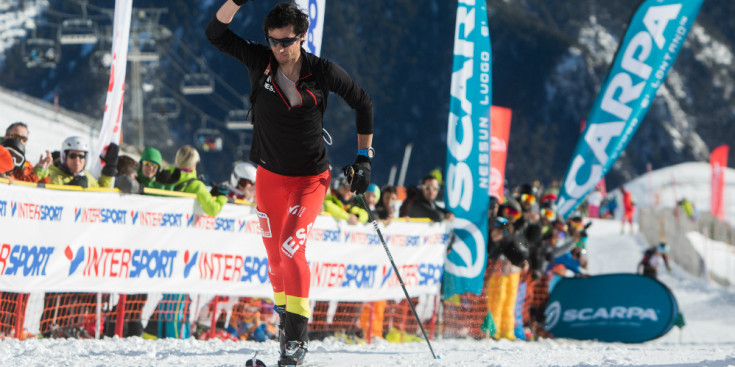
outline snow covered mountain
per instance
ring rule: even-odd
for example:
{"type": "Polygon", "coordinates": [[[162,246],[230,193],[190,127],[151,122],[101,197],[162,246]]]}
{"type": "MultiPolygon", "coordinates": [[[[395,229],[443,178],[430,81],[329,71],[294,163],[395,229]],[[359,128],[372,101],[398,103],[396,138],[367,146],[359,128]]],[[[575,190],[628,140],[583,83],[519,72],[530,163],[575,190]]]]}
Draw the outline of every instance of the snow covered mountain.
{"type": "MultiPolygon", "coordinates": [[[[514,109],[506,177],[512,185],[538,178],[545,182],[563,177],[579,134],[580,121],[585,119],[610,65],[627,22],[639,0],[573,2],[560,0],[488,0],[493,56],[493,103],[514,109]]],[[[437,0],[422,1],[397,0],[368,2],[328,1],[322,55],[342,65],[371,95],[376,109],[374,182],[385,183],[391,166],[400,164],[405,145],[414,143],[406,183],[415,183],[434,167],[444,168],[450,78],[456,3],[437,0]]],[[[735,13],[735,2],[706,1],[672,70],[630,145],[606,178],[612,188],[645,172],[647,162],[655,169],[682,162],[706,160],[711,148],[735,139],[735,126],[729,122],[735,117],[735,70],[732,66],[735,23],[729,15],[735,13]]],[[[210,47],[202,31],[221,1],[170,0],[164,3],[147,0],[136,0],[135,7],[161,9],[156,43],[160,61],[144,66],[145,102],[159,95],[172,97],[186,72],[209,71],[218,77],[213,96],[184,97],[179,118],[164,120],[145,118],[145,135],[158,137],[154,142],[169,160],[180,145],[193,142],[193,132],[202,126],[218,128],[225,133],[225,152],[204,154],[205,172],[217,181],[226,178],[241,136],[222,127],[227,111],[242,104],[242,96],[249,92],[249,82],[241,65],[210,47]]],[[[62,106],[101,119],[107,73],[92,67],[98,50],[109,49],[103,40],[92,46],[62,46],[60,63],[53,69],[27,69],[23,61],[23,41],[31,36],[55,37],[59,22],[81,14],[80,1],[42,0],[0,1],[0,85],[49,101],[58,93],[62,106]]],[[[354,156],[354,113],[338,97],[332,97],[324,125],[335,140],[329,151],[333,166],[340,167],[351,162],[354,156]]],[[[273,3],[260,1],[247,3],[231,27],[236,32],[261,42],[260,22],[273,3]]],[[[98,9],[113,8],[113,0],[101,0],[87,6],[89,16],[99,23],[102,33],[110,18],[98,9]]],[[[126,109],[124,135],[132,140],[138,133],[126,109]]],[[[137,17],[133,25],[145,23],[137,17]]]]}

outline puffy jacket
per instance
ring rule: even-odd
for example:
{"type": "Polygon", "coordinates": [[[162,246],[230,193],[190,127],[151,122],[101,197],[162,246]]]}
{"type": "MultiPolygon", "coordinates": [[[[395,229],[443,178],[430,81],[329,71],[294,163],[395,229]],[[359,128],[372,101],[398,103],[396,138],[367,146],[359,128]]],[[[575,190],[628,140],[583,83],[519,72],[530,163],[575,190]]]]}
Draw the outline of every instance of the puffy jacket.
{"type": "Polygon", "coordinates": [[[195,170],[189,172],[181,171],[180,179],[173,185],[173,190],[183,192],[195,194],[203,210],[207,215],[216,216],[227,202],[227,197],[221,195],[213,198],[205,183],[197,179],[197,175],[195,170]]]}
{"type": "MultiPolygon", "coordinates": [[[[56,166],[49,166],[49,184],[66,185],[75,177],[67,169],[56,166]]],[[[105,175],[101,175],[99,181],[87,171],[83,171],[84,176],[87,178],[88,188],[113,188],[114,181],[114,177],[105,175]]]]}
{"type": "Polygon", "coordinates": [[[35,168],[28,162],[26,160],[21,168],[17,168],[13,170],[13,175],[15,179],[21,181],[25,182],[44,183],[49,183],[49,172],[47,169],[39,168],[35,168]]]}
{"type": "Polygon", "coordinates": [[[368,221],[369,216],[366,210],[357,206],[346,205],[335,195],[331,191],[325,196],[324,206],[324,210],[335,218],[345,220],[349,219],[349,214],[353,214],[357,216],[358,222],[365,223],[368,221]]]}

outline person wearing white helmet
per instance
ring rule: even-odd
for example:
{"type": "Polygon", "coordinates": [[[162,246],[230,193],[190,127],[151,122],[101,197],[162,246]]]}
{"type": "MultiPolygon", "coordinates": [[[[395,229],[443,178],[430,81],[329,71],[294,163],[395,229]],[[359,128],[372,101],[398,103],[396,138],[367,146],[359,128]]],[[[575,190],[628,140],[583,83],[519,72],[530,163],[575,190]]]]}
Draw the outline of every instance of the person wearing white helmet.
{"type": "Polygon", "coordinates": [[[256,166],[250,163],[241,161],[236,163],[233,169],[229,183],[230,191],[228,195],[228,199],[236,199],[245,200],[251,203],[255,203],[255,189],[256,173],[257,169],[256,166]]]}
{"type": "Polygon", "coordinates": [[[101,157],[105,163],[100,176],[99,181],[89,173],[85,169],[87,163],[90,159],[89,154],[89,144],[82,138],[75,135],[64,140],[60,152],[60,161],[58,166],[53,166],[49,167],[49,176],[50,184],[63,185],[73,185],[80,186],[84,188],[95,187],[112,188],[114,183],[114,177],[117,173],[117,165],[119,149],[118,145],[114,143],[110,143],[104,157],[101,157]]]}

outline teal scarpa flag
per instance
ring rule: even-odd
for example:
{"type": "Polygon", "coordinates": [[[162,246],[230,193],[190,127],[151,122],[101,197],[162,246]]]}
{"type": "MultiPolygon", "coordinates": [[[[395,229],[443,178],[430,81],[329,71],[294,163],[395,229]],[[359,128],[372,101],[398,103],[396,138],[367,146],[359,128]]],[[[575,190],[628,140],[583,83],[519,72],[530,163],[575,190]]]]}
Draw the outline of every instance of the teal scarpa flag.
{"type": "Polygon", "coordinates": [[[570,164],[560,189],[557,205],[560,215],[567,219],[571,213],[606,174],[624,150],[648,111],[658,89],[663,83],[683,44],[704,0],[644,0],[633,15],[606,80],[603,84],[586,121],[587,125],[576,147],[570,164]]]}
{"type": "Polygon", "coordinates": [[[491,94],[491,53],[487,13],[485,1],[461,0],[458,3],[454,45],[454,52],[447,140],[447,159],[445,200],[446,206],[455,216],[453,227],[455,238],[445,263],[443,283],[445,297],[468,292],[481,294],[486,263],[486,250],[488,221],[490,170],[490,126],[491,94]]]}

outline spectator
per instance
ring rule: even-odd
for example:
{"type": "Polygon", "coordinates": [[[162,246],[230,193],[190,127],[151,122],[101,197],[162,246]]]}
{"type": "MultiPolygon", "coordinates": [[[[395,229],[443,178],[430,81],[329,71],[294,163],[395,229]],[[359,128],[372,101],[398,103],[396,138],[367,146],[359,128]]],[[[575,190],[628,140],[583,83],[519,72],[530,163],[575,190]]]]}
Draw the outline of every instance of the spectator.
{"type": "Polygon", "coordinates": [[[13,183],[12,171],[14,168],[14,163],[13,158],[11,154],[4,146],[0,146],[0,177],[7,178],[9,179],[11,184],[13,183]]]}
{"type": "Polygon", "coordinates": [[[137,171],[136,179],[140,185],[141,188],[160,188],[165,189],[162,184],[157,182],[156,175],[161,171],[163,159],[161,153],[156,149],[151,147],[147,147],[142,152],[137,171]]]}
{"type": "Polygon", "coordinates": [[[676,207],[677,212],[680,207],[692,222],[696,222],[696,221],[698,217],[698,212],[693,202],[685,198],[683,198],[678,202],[678,206],[676,207]]]}
{"type": "Polygon", "coordinates": [[[625,225],[627,222],[630,226],[630,232],[633,233],[634,229],[633,225],[633,221],[635,209],[635,202],[632,193],[626,190],[624,186],[621,186],[621,192],[624,212],[623,214],[621,226],[621,233],[624,233],[625,229],[625,225]]]}
{"type": "Polygon", "coordinates": [[[338,174],[335,179],[331,188],[324,201],[324,210],[333,216],[338,219],[347,220],[348,223],[353,225],[359,222],[365,224],[368,220],[368,215],[367,211],[359,206],[355,205],[353,201],[354,193],[351,189],[349,181],[344,174],[338,174]]]}
{"type": "Polygon", "coordinates": [[[118,173],[115,177],[115,182],[114,187],[125,193],[141,193],[141,188],[139,183],[137,180],[137,172],[139,164],[132,158],[126,155],[122,155],[119,159],[117,167],[118,173]]]}
{"type": "Polygon", "coordinates": [[[229,190],[225,187],[221,187],[213,188],[212,193],[207,189],[204,183],[197,178],[196,165],[201,161],[197,151],[192,145],[186,145],[177,150],[175,161],[175,167],[161,172],[169,171],[168,180],[161,181],[157,178],[160,183],[173,185],[173,190],[195,194],[197,199],[205,214],[212,216],[216,216],[227,202],[227,195],[229,190]]]}
{"type": "Polygon", "coordinates": [[[435,201],[438,195],[439,189],[439,184],[437,178],[431,175],[427,175],[421,181],[421,194],[416,196],[413,200],[405,203],[406,207],[405,213],[407,217],[416,218],[428,218],[434,222],[439,222],[443,220],[453,221],[455,215],[450,211],[437,205],[435,201]]]}
{"type": "MultiPolygon", "coordinates": [[[[381,191],[379,187],[375,184],[370,184],[365,192],[363,196],[368,206],[367,210],[368,208],[373,214],[376,210],[376,206],[380,199],[381,191]]],[[[359,202],[360,207],[364,207],[363,202],[359,202]]]]}
{"type": "Polygon", "coordinates": [[[47,150],[45,156],[41,156],[39,161],[34,168],[27,160],[25,156],[25,146],[28,140],[29,131],[26,125],[21,122],[17,122],[10,125],[6,130],[2,145],[10,151],[14,158],[15,167],[12,173],[13,177],[19,181],[48,183],[48,168],[51,164],[52,160],[49,152],[47,150]]]}
{"type": "Polygon", "coordinates": [[[644,252],[644,255],[638,266],[637,273],[657,280],[657,271],[662,261],[665,264],[667,271],[671,271],[668,254],[668,246],[665,242],[661,242],[658,246],[653,246],[644,252]]]}
{"type": "Polygon", "coordinates": [[[231,176],[229,186],[230,191],[228,195],[228,199],[238,199],[247,201],[251,203],[255,203],[255,187],[257,167],[249,162],[237,162],[234,167],[231,176]]]}
{"type": "Polygon", "coordinates": [[[86,171],[85,167],[88,160],[89,146],[82,138],[74,136],[63,140],[60,158],[60,162],[58,166],[51,166],[49,169],[49,179],[51,184],[64,185],[73,185],[80,186],[84,188],[93,187],[97,187],[112,188],[114,177],[117,173],[118,149],[117,144],[111,143],[108,148],[103,159],[106,163],[102,170],[99,181],[86,171]]]}
{"type": "Polygon", "coordinates": [[[588,210],[588,216],[591,218],[600,218],[600,207],[604,198],[604,197],[599,187],[595,187],[593,191],[589,194],[587,198],[588,210]]]}
{"type": "Polygon", "coordinates": [[[376,205],[376,210],[378,218],[385,221],[394,218],[399,218],[398,213],[399,211],[396,205],[398,202],[398,196],[396,188],[394,186],[386,185],[381,190],[381,195],[380,199],[376,205]]]}

